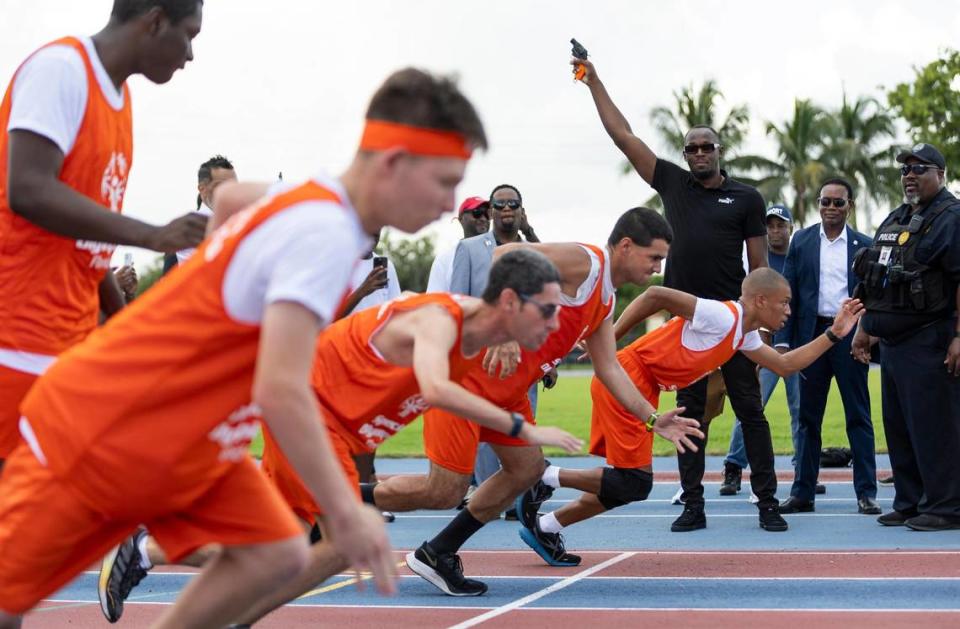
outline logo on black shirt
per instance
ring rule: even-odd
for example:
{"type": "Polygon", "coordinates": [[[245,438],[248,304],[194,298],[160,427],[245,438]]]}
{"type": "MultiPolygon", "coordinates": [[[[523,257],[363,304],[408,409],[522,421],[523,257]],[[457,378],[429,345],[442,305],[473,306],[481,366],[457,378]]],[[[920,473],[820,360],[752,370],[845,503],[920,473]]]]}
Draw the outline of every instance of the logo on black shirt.
{"type": "Polygon", "coordinates": [[[731,204],[735,201],[732,197],[725,197],[717,199],[719,202],[725,204],[731,204]]]}

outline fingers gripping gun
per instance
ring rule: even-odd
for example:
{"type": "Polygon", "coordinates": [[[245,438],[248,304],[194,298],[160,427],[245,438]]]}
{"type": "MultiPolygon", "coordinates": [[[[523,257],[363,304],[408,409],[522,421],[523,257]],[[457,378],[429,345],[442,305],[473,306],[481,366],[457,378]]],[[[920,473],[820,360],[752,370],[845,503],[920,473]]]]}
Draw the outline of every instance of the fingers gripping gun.
{"type": "MultiPolygon", "coordinates": [[[[572,45],[572,54],[576,59],[586,60],[588,57],[588,52],[585,47],[576,40],[572,38],[570,41],[572,45]]],[[[586,70],[583,64],[579,64],[574,67],[574,72],[575,80],[580,80],[585,76],[586,70]]]]}

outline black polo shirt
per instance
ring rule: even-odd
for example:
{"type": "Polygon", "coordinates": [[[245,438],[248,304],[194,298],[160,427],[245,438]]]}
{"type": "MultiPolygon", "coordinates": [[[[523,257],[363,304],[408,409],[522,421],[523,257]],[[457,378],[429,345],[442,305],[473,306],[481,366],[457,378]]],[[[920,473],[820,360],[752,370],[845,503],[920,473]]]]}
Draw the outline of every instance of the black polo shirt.
{"type": "Polygon", "coordinates": [[[659,193],[664,205],[666,219],[675,233],[666,265],[664,285],[704,298],[727,300],[739,298],[745,273],[743,263],[743,244],[746,239],[766,235],[764,199],[755,188],[732,179],[721,169],[724,180],[719,189],[704,188],[690,172],[666,160],[657,159],[652,186],[659,193]]]}
{"type": "MultiPolygon", "coordinates": [[[[929,230],[921,236],[921,240],[916,250],[916,258],[918,262],[943,270],[946,275],[949,294],[955,294],[960,280],[960,206],[955,205],[944,210],[932,223],[929,230]]],[[[932,322],[956,316],[955,301],[951,301],[948,311],[936,313],[888,313],[868,310],[863,316],[862,327],[868,334],[889,340],[905,336],[932,322]]],[[[894,222],[906,225],[909,221],[911,205],[905,204],[895,209],[881,224],[878,230],[894,222]]],[[[918,214],[923,215],[927,210],[943,200],[955,197],[944,187],[918,214]]]]}

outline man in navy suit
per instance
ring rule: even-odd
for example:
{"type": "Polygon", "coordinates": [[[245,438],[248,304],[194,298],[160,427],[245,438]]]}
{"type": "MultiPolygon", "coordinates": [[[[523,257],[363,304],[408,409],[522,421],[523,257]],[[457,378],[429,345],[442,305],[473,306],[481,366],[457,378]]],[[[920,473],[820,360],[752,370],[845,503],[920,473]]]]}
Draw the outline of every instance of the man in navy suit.
{"type": "MultiPolygon", "coordinates": [[[[836,345],[801,372],[799,422],[797,436],[796,473],[790,497],[780,505],[780,513],[813,512],[821,448],[821,430],[831,379],[836,378],[844,409],[847,433],[853,456],[853,475],[859,513],[878,514],[874,434],[871,418],[868,385],[868,366],[854,360],[851,354],[852,335],[834,341],[836,345]]],[[[856,251],[872,244],[872,239],[846,225],[847,216],[854,206],[853,187],[844,179],[829,179],[821,185],[818,202],[822,222],[799,231],[793,237],[784,266],[784,274],[792,287],[791,317],[774,339],[775,344],[799,347],[825,331],[831,325],[843,299],[852,296],[857,280],[851,268],[856,251]]]]}

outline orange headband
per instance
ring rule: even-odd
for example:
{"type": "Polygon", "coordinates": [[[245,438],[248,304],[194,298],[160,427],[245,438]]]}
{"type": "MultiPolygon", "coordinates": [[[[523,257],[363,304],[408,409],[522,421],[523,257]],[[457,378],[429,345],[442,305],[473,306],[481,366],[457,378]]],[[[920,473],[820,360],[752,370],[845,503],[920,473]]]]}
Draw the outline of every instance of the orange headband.
{"type": "Polygon", "coordinates": [[[360,150],[379,151],[400,147],[407,149],[412,154],[435,157],[450,157],[469,159],[472,153],[472,149],[464,135],[458,132],[417,127],[398,123],[368,119],[360,143],[360,150]]]}

